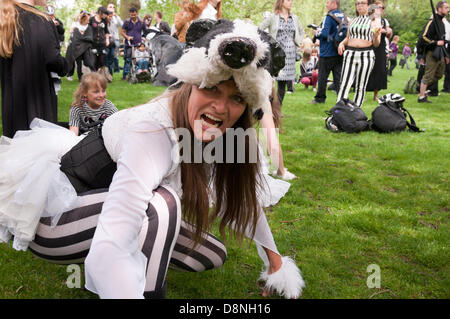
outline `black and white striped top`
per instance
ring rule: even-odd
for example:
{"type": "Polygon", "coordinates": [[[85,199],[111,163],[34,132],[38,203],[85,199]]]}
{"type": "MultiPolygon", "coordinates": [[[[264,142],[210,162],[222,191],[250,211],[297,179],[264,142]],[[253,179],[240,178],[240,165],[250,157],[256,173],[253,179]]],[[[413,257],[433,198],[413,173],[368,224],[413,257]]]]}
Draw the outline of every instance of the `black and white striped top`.
{"type": "Polygon", "coordinates": [[[93,109],[86,103],[81,107],[75,106],[70,109],[69,118],[69,126],[79,127],[80,131],[84,131],[88,129],[88,125],[97,121],[98,121],[101,115],[104,114],[108,117],[119,110],[117,108],[110,100],[106,100],[101,107],[97,109],[93,109]]]}
{"type": "Polygon", "coordinates": [[[371,41],[373,40],[373,33],[371,29],[371,19],[366,15],[361,15],[354,19],[351,23],[349,29],[349,38],[352,39],[359,39],[371,41]]]}

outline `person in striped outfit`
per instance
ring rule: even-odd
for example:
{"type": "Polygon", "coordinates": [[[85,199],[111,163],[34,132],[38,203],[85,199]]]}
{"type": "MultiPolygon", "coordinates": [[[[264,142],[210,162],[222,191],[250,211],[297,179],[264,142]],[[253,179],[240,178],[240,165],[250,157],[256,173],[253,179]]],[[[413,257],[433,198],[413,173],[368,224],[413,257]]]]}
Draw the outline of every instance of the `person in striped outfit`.
{"type": "Polygon", "coordinates": [[[337,101],[348,98],[351,88],[354,83],[355,89],[354,101],[356,105],[361,106],[364,100],[368,81],[375,62],[375,55],[373,48],[380,45],[382,27],[380,18],[375,19],[369,12],[368,0],[358,0],[355,2],[357,17],[351,21],[347,36],[339,45],[338,50],[338,54],[344,56],[341,77],[340,87],[337,98],[337,101]]]}
{"type": "Polygon", "coordinates": [[[106,97],[107,81],[105,77],[96,72],[93,72],[82,76],[80,84],[74,94],[74,100],[71,106],[69,116],[69,129],[77,135],[87,132],[92,124],[105,119],[114,113],[118,111],[117,107],[110,101],[106,97]]]}
{"type": "Polygon", "coordinates": [[[143,105],[122,110],[107,118],[100,131],[91,131],[84,139],[63,128],[36,128],[36,132],[26,132],[18,139],[8,139],[0,150],[0,235],[0,241],[9,242],[14,234],[14,248],[28,249],[41,258],[58,263],[85,262],[86,288],[104,298],[161,298],[165,296],[167,271],[169,266],[184,270],[197,272],[222,266],[228,256],[224,244],[209,232],[215,219],[219,220],[219,232],[224,236],[227,229],[239,239],[246,237],[253,239],[265,267],[260,276],[265,283],[264,296],[273,291],[287,298],[299,298],[305,283],[294,260],[279,253],[258,196],[262,182],[259,170],[259,159],[252,157],[257,142],[256,135],[236,134],[252,128],[253,114],[271,113],[270,96],[272,88],[272,76],[285,66],[272,57],[280,46],[266,34],[262,34],[253,24],[239,20],[233,22],[222,20],[200,31],[206,33],[193,44],[167,72],[179,80],[162,95],[143,105]],[[226,159],[206,157],[211,146],[226,159]],[[77,195],[73,203],[67,203],[68,194],[75,189],[77,195]],[[38,214],[30,216],[30,207],[38,214]],[[39,209],[45,212],[39,219],[39,209]],[[37,221],[36,230],[31,226],[37,221]],[[37,162],[33,154],[41,158],[37,162]],[[84,189],[78,192],[78,184],[84,189]],[[79,183],[70,183],[77,178],[79,183]],[[19,156],[25,152],[30,156],[19,156]]]}

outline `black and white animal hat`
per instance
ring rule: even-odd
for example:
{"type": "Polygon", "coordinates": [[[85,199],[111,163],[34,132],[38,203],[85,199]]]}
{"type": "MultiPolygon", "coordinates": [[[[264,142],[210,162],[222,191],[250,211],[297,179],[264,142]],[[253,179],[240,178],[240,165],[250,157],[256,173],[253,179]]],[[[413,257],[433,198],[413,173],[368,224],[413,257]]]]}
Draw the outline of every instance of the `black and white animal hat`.
{"type": "Polygon", "coordinates": [[[240,20],[231,21],[222,19],[217,21],[209,20],[198,20],[192,23],[186,34],[187,49],[176,63],[168,66],[168,73],[177,78],[179,82],[194,84],[202,88],[212,87],[223,81],[233,78],[237,87],[255,114],[261,110],[265,113],[271,114],[271,104],[269,100],[272,90],[273,81],[271,76],[276,76],[285,64],[285,54],[278,42],[265,32],[260,30],[252,23],[240,20]]]}

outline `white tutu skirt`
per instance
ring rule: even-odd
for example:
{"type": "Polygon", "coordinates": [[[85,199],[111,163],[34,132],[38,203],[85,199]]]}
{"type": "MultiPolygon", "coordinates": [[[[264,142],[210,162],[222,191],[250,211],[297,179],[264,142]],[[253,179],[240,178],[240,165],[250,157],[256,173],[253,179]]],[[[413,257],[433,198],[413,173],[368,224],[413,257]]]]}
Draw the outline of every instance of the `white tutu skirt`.
{"type": "Polygon", "coordinates": [[[77,198],[76,192],[63,172],[59,170],[61,157],[80,141],[85,136],[77,136],[69,130],[40,119],[34,119],[30,125],[31,130],[23,131],[18,131],[12,139],[2,136],[0,140],[0,242],[9,242],[14,234],[13,248],[19,250],[26,250],[30,241],[34,238],[40,217],[52,217],[52,225],[56,225],[61,214],[75,207],[77,198]]]}
{"type": "Polygon", "coordinates": [[[262,207],[266,207],[273,206],[278,203],[281,198],[285,196],[288,191],[290,187],[290,183],[282,180],[273,178],[269,174],[270,167],[269,163],[267,159],[263,154],[261,145],[259,145],[259,149],[261,161],[260,172],[262,176],[261,187],[257,191],[258,195],[258,199],[262,207]]]}

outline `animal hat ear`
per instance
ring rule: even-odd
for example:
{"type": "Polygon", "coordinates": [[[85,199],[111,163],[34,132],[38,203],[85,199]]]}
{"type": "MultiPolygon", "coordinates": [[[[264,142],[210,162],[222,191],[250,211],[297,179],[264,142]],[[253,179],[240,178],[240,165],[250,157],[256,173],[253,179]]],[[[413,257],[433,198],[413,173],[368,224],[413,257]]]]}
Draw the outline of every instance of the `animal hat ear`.
{"type": "Polygon", "coordinates": [[[186,32],[186,44],[189,45],[193,45],[194,42],[201,38],[219,22],[211,19],[200,19],[191,23],[191,24],[186,32]]]}
{"type": "Polygon", "coordinates": [[[264,67],[272,76],[276,77],[280,71],[284,68],[286,55],[279,42],[277,41],[271,36],[266,32],[258,30],[258,32],[263,41],[269,44],[269,50],[266,54],[264,59],[258,63],[258,66],[264,67]]]}

